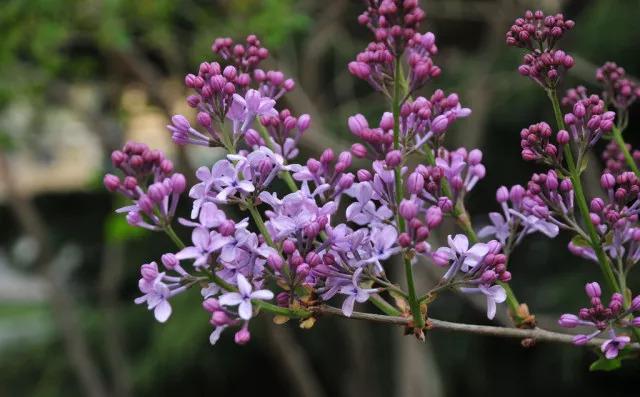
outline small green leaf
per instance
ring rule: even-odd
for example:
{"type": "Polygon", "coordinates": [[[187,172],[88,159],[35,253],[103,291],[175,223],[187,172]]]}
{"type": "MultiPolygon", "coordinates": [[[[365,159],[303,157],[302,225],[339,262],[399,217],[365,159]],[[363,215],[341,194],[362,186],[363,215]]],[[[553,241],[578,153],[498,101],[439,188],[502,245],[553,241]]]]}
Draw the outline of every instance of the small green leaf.
{"type": "Polygon", "coordinates": [[[145,233],[144,229],[132,226],[127,223],[124,216],[120,216],[113,214],[108,216],[105,222],[105,235],[107,240],[111,242],[121,242],[134,239],[143,236],[145,233]]]}
{"type": "Polygon", "coordinates": [[[590,365],[589,370],[592,371],[612,371],[617,369],[621,367],[621,358],[607,359],[603,357],[597,360],[590,365]]]}
{"type": "Polygon", "coordinates": [[[590,247],[590,241],[589,243],[586,239],[579,235],[575,235],[571,240],[573,244],[574,245],[578,247],[590,247]]]}
{"type": "Polygon", "coordinates": [[[583,156],[582,159],[581,164],[579,169],[581,174],[585,171],[588,165],[588,156],[583,156]]]}

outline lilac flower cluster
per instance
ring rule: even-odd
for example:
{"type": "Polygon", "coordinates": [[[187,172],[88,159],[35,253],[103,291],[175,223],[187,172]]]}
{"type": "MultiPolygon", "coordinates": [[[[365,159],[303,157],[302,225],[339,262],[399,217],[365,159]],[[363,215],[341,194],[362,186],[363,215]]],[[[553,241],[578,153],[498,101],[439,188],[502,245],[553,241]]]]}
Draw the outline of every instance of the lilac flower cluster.
{"type": "MultiPolygon", "coordinates": [[[[226,329],[235,329],[235,343],[244,344],[251,340],[250,322],[261,310],[275,314],[278,323],[297,318],[306,329],[327,312],[362,318],[367,316],[354,310],[369,301],[397,324],[399,318],[419,340],[429,328],[428,305],[445,290],[485,296],[488,319],[494,319],[500,304],[507,301],[513,321],[520,328],[535,328],[534,316],[522,317],[525,310],[507,284],[512,278],[507,259],[528,234],[539,233],[554,239],[562,229],[575,234],[568,247],[574,254],[597,262],[624,281],[628,270],[640,260],[640,179],[620,163],[628,157],[608,148],[607,167],[616,171],[603,173],[601,183],[606,195],[587,202],[580,179],[586,153],[601,137],[614,129],[615,115],[597,95],[588,96],[582,87],[569,92],[562,103],[572,110],[563,117],[554,91],[564,71],[573,65],[573,58],[555,47],[559,38],[575,25],[560,14],[553,16],[528,11],[507,33],[507,44],[528,50],[519,71],[545,87],[558,117],[557,135],[546,121],[524,128],[520,135],[523,160],[540,162],[548,169],[532,175],[526,186],[499,187],[495,197],[502,211],[489,213],[490,224],[475,232],[464,201],[486,173],[480,149],[447,149],[443,142],[452,125],[472,112],[461,105],[458,95],[437,89],[428,97],[415,92],[442,71],[431,60],[437,53],[434,34],[417,32],[425,14],[416,0],[369,0],[359,22],[372,30],[375,39],[347,68],[387,97],[391,112],[384,112],[374,128],[361,113],[348,118],[348,129],[360,140],[338,154],[326,147],[320,155],[295,164],[299,143],[312,121],[307,114],[297,116],[281,106],[281,98],[296,86],[278,70],[264,71],[258,67],[269,53],[252,34],[240,45],[227,38],[215,39],[212,49],[223,62],[202,62],[197,73],[185,76],[186,87],[196,92],[186,100],[197,112],[195,126],[184,116],[175,114],[168,128],[175,143],[225,148],[226,156],[195,171],[197,181],[189,190],[191,211],[189,219],[179,218],[177,223],[191,230],[191,241],[185,245],[172,228],[179,197],[187,188],[185,179],[161,153],[131,142],[112,154],[113,165],[125,174],[123,179],[108,173],[103,180],[108,190],[124,195],[132,204],[120,209],[132,225],[167,233],[178,247],[161,256],[162,270],[155,261],[141,266],[138,304],[146,304],[160,323],[170,319],[172,297],[198,287],[213,330],[209,340],[214,345],[226,329]],[[412,269],[432,264],[442,269],[440,279],[422,295],[417,294],[412,269]],[[456,221],[462,232],[449,235],[442,246],[432,237],[447,217],[456,221]],[[386,275],[396,259],[404,263],[406,291],[386,275]],[[284,194],[276,188],[282,180],[290,190],[284,194]],[[327,307],[337,301],[342,310],[327,307]],[[360,160],[354,170],[354,156],[360,160]],[[572,158],[577,146],[577,161],[572,158]]],[[[618,331],[640,326],[640,320],[631,315],[640,308],[640,297],[625,300],[618,287],[607,308],[601,303],[598,283],[587,285],[592,307],[579,310],[579,316],[563,315],[560,322],[564,327],[591,326],[598,331],[574,338],[575,344],[585,344],[605,331],[610,338],[601,346],[606,358],[615,358],[631,339],[618,331]]],[[[606,69],[604,79],[623,86],[619,71],[606,69]]]]}
{"type": "Polygon", "coordinates": [[[127,220],[129,224],[152,230],[161,230],[171,223],[178,205],[179,197],[186,189],[186,179],[182,174],[173,172],[173,165],[171,161],[165,158],[164,154],[157,150],[151,150],[143,143],[128,143],[120,150],[114,151],[111,156],[112,164],[126,176],[122,179],[112,174],[106,174],[104,178],[104,185],[109,191],[120,193],[133,203],[117,210],[117,212],[127,214],[127,220]]]}
{"type": "Polygon", "coordinates": [[[590,300],[590,307],[579,309],[578,315],[570,314],[563,314],[559,320],[559,324],[566,328],[587,327],[595,329],[590,333],[576,335],[573,340],[576,345],[583,345],[601,334],[605,334],[607,338],[601,345],[601,351],[607,359],[612,359],[617,357],[620,351],[624,349],[626,345],[630,343],[631,339],[628,335],[619,334],[615,331],[617,326],[630,327],[640,327],[640,316],[629,320],[625,318],[640,309],[640,296],[636,296],[627,310],[623,309],[623,296],[617,292],[612,295],[609,305],[605,306],[601,300],[601,286],[596,282],[586,283],[585,290],[590,300]]]}
{"type": "Polygon", "coordinates": [[[410,68],[408,78],[409,94],[423,86],[430,79],[441,75],[441,69],[433,63],[432,56],[437,55],[437,47],[435,43],[435,36],[430,32],[424,34],[418,33],[420,22],[424,19],[426,14],[418,5],[418,0],[367,0],[368,9],[359,16],[358,22],[370,28],[374,34],[375,40],[368,45],[366,49],[358,54],[355,61],[349,63],[349,70],[351,74],[370,83],[375,89],[384,93],[391,97],[391,91],[389,87],[393,85],[394,73],[394,68],[401,56],[405,55],[410,68]]]}
{"type": "Polygon", "coordinates": [[[562,71],[573,66],[573,59],[560,49],[555,48],[560,38],[575,25],[561,15],[545,17],[540,11],[526,13],[524,18],[518,18],[507,34],[507,44],[529,50],[520,69],[521,74],[531,77],[544,88],[553,106],[558,129],[555,143],[551,143],[552,129],[547,123],[541,122],[521,131],[522,156],[524,160],[541,162],[550,169],[545,173],[534,174],[528,184],[526,191],[522,188],[516,190],[516,201],[521,197],[522,215],[512,222],[514,211],[506,206],[508,198],[513,202],[514,190],[500,189],[496,198],[503,207],[504,216],[495,213],[491,214],[492,225],[481,230],[481,235],[495,236],[505,247],[505,252],[509,252],[520,240],[527,227],[516,238],[518,225],[526,219],[542,227],[538,230],[553,238],[562,228],[575,234],[568,245],[569,252],[598,264],[613,295],[607,308],[601,301],[601,286],[595,282],[587,284],[586,291],[591,300],[591,307],[580,309],[579,315],[564,314],[559,321],[563,327],[589,326],[597,329],[588,335],[576,335],[574,344],[583,345],[604,332],[608,337],[600,346],[606,359],[614,359],[632,340],[629,336],[616,333],[620,330],[633,331],[635,339],[640,340],[640,319],[631,316],[640,306],[640,297],[631,300],[625,283],[630,269],[640,261],[640,229],[638,222],[640,184],[636,150],[632,155],[616,127],[625,127],[627,108],[636,98],[638,92],[635,84],[625,78],[623,69],[611,62],[596,71],[596,77],[605,87],[602,97],[588,93],[585,87],[579,86],[567,91],[561,105],[570,110],[563,116],[556,94],[562,71]],[[588,152],[603,137],[614,138],[602,154],[607,166],[599,179],[606,195],[588,200],[583,191],[581,175],[587,165],[585,160],[588,152]],[[616,126],[616,113],[607,108],[607,104],[612,104],[619,113],[616,126]]]}
{"type": "Polygon", "coordinates": [[[526,11],[524,16],[517,19],[506,34],[506,41],[508,45],[522,48],[527,51],[523,58],[523,62],[518,69],[519,73],[530,78],[545,88],[555,88],[565,71],[573,67],[574,59],[563,51],[554,48],[557,42],[566,32],[574,27],[575,23],[571,20],[565,20],[563,14],[550,15],[546,16],[541,10],[534,11],[526,11]]]}
{"type": "Polygon", "coordinates": [[[574,104],[571,112],[565,114],[564,121],[573,140],[576,142],[584,144],[588,146],[592,146],[605,134],[610,133],[613,128],[615,121],[615,112],[607,111],[605,104],[596,94],[591,96],[582,98],[574,104]]]}
{"type": "Polygon", "coordinates": [[[557,134],[555,138],[556,143],[552,143],[553,132],[551,126],[546,121],[531,125],[527,128],[522,129],[520,133],[522,151],[521,155],[524,161],[538,161],[552,166],[560,164],[562,160],[562,146],[569,143],[569,133],[565,130],[560,130],[557,134]]]}
{"type": "Polygon", "coordinates": [[[620,67],[614,62],[607,62],[596,70],[596,79],[602,84],[604,89],[603,96],[605,100],[614,106],[618,112],[625,112],[640,96],[640,86],[635,82],[627,78],[624,68],[620,67]]]}
{"type": "MultiPolygon", "coordinates": [[[[611,173],[615,176],[625,171],[629,170],[629,166],[626,161],[623,151],[615,141],[610,141],[607,145],[601,156],[605,166],[605,172],[611,173]]],[[[640,150],[634,150],[630,153],[637,167],[640,163],[640,150]]],[[[632,150],[631,144],[625,144],[625,148],[628,152],[632,150]]]]}

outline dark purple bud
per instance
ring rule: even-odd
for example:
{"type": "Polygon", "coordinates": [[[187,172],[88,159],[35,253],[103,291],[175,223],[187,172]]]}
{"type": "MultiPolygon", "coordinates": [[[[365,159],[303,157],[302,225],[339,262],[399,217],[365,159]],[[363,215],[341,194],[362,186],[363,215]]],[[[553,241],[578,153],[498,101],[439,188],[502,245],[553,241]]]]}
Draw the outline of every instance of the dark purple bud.
{"type": "Polygon", "coordinates": [[[398,243],[400,246],[405,248],[410,246],[411,244],[411,239],[408,233],[404,232],[400,234],[400,235],[398,238],[398,243]]]}
{"type": "Polygon", "coordinates": [[[367,155],[367,150],[365,146],[359,143],[354,143],[351,148],[351,152],[355,157],[360,158],[365,158],[367,155]]]}
{"type": "Polygon", "coordinates": [[[386,165],[391,168],[393,168],[399,166],[402,162],[402,153],[398,150],[393,150],[388,153],[387,154],[385,158],[386,165]]]}
{"type": "Polygon", "coordinates": [[[590,207],[591,211],[598,213],[602,211],[604,209],[605,205],[604,201],[600,198],[595,198],[590,202],[590,207]]]}
{"type": "Polygon", "coordinates": [[[343,174],[340,178],[339,182],[338,183],[339,187],[344,190],[349,188],[353,185],[355,177],[352,173],[347,173],[349,174],[343,174]]]}
{"type": "MultiPolygon", "coordinates": [[[[445,213],[452,211],[454,205],[453,204],[452,200],[447,197],[440,197],[437,204],[441,211],[445,213]]],[[[427,210],[427,215],[429,214],[429,210],[427,210]]]]}
{"type": "Polygon", "coordinates": [[[602,187],[607,190],[612,189],[615,185],[615,178],[612,174],[608,173],[604,173],[601,177],[600,182],[602,187]]]}
{"type": "Polygon", "coordinates": [[[320,157],[320,162],[326,164],[330,163],[335,160],[335,156],[333,150],[330,148],[326,148],[328,149],[325,149],[320,157]]]}
{"type": "Polygon", "coordinates": [[[197,116],[197,120],[200,125],[207,128],[211,126],[211,118],[209,114],[205,112],[199,112],[197,116]]]}
{"type": "Polygon", "coordinates": [[[116,191],[120,185],[120,180],[117,176],[110,174],[106,174],[104,177],[103,181],[106,188],[108,191],[112,192],[116,191]]]}
{"type": "Polygon", "coordinates": [[[394,125],[393,114],[389,112],[385,112],[382,117],[381,120],[380,124],[380,128],[386,131],[391,130],[393,129],[394,125]]]}
{"type": "Polygon", "coordinates": [[[569,133],[565,130],[560,130],[558,133],[556,138],[558,143],[561,145],[565,145],[569,143],[570,138],[569,133]]]}
{"type": "Polygon", "coordinates": [[[357,177],[359,182],[365,182],[369,181],[373,179],[371,172],[365,169],[361,169],[357,171],[357,177]]]}
{"type": "Polygon", "coordinates": [[[293,241],[289,240],[285,240],[283,244],[283,252],[287,255],[291,255],[296,249],[295,243],[293,241]]]}

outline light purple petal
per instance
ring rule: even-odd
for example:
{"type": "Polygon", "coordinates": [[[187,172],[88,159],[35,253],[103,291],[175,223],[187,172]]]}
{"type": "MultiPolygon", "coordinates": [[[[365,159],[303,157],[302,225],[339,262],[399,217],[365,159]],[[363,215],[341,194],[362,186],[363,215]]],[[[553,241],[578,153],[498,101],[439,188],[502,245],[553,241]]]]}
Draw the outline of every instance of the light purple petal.
{"type": "Polygon", "coordinates": [[[239,292],[242,296],[250,296],[251,293],[253,289],[251,285],[244,275],[243,275],[239,273],[237,276],[237,281],[239,292]]]}
{"type": "Polygon", "coordinates": [[[252,305],[250,300],[246,299],[241,302],[238,309],[238,313],[241,318],[245,320],[250,320],[252,316],[253,312],[252,305]]]}
{"type": "Polygon", "coordinates": [[[353,312],[355,301],[355,296],[353,295],[349,295],[344,301],[342,305],[342,310],[343,314],[347,317],[351,317],[351,316],[353,312]]]}
{"type": "Polygon", "coordinates": [[[171,306],[167,300],[163,300],[160,302],[155,306],[154,313],[156,320],[162,323],[164,323],[170,316],[172,311],[171,306]]]}
{"type": "Polygon", "coordinates": [[[219,301],[220,304],[224,306],[234,306],[240,304],[243,300],[243,296],[236,292],[229,292],[220,296],[219,301]]]}
{"type": "Polygon", "coordinates": [[[264,290],[259,290],[255,291],[250,294],[251,299],[267,300],[271,300],[274,296],[273,292],[269,290],[263,289],[264,290]]]}

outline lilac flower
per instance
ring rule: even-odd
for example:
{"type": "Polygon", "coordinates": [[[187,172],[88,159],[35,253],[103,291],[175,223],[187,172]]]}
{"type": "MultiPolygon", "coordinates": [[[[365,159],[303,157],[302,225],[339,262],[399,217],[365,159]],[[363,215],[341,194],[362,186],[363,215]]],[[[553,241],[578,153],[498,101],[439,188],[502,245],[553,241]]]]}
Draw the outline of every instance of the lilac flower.
{"type": "Polygon", "coordinates": [[[492,212],[488,215],[493,225],[484,226],[478,233],[479,238],[484,238],[490,236],[494,236],[500,243],[504,245],[506,241],[510,234],[510,227],[509,223],[502,214],[496,212],[492,212]]]}
{"type": "Polygon", "coordinates": [[[241,319],[246,320],[250,320],[253,314],[252,299],[257,300],[271,300],[274,296],[273,292],[265,289],[253,291],[253,287],[246,278],[242,274],[238,274],[237,277],[238,292],[228,292],[220,296],[219,301],[222,306],[238,306],[238,313],[241,319]]]}
{"type": "Polygon", "coordinates": [[[214,231],[210,231],[201,227],[196,227],[192,233],[192,238],[193,246],[185,247],[175,255],[178,260],[189,259],[195,259],[193,266],[197,268],[208,266],[210,258],[213,253],[218,251],[223,247],[232,241],[231,237],[225,237],[214,231]]]}
{"type": "Polygon", "coordinates": [[[361,182],[353,186],[351,190],[352,193],[346,192],[349,194],[353,194],[357,201],[349,205],[346,210],[346,219],[354,222],[359,225],[366,225],[373,222],[377,223],[381,223],[393,216],[392,212],[387,206],[383,205],[376,209],[374,202],[372,201],[373,191],[371,183],[367,182],[361,182]]]}
{"type": "Polygon", "coordinates": [[[605,355],[606,359],[612,359],[618,356],[619,351],[623,349],[630,341],[630,337],[625,335],[621,336],[616,336],[604,342],[601,346],[601,350],[605,355]]]}
{"type": "Polygon", "coordinates": [[[436,250],[436,254],[442,257],[445,257],[454,262],[454,264],[447,273],[452,272],[452,274],[445,275],[444,278],[448,279],[456,273],[458,269],[465,272],[476,266],[482,261],[489,251],[488,245],[484,243],[476,243],[469,249],[469,239],[464,234],[459,234],[454,237],[450,235],[448,237],[448,241],[449,247],[441,247],[436,250]]]}
{"type": "Polygon", "coordinates": [[[249,89],[243,98],[240,94],[233,94],[233,101],[229,111],[227,117],[233,121],[234,135],[243,135],[247,130],[256,117],[265,116],[277,117],[278,113],[274,108],[276,101],[268,97],[263,97],[258,90],[249,89]]]}
{"type": "Polygon", "coordinates": [[[181,145],[191,144],[209,147],[210,146],[217,146],[219,143],[219,138],[216,133],[213,139],[201,133],[192,127],[186,118],[181,115],[174,115],[172,118],[172,124],[167,125],[167,129],[172,132],[172,139],[176,144],[181,145]]]}
{"type": "Polygon", "coordinates": [[[270,219],[265,223],[275,240],[280,240],[299,231],[306,232],[311,231],[306,228],[317,228],[318,231],[326,225],[327,217],[335,212],[337,206],[332,202],[328,202],[319,208],[315,200],[309,198],[305,193],[299,191],[286,195],[281,201],[275,196],[263,191],[259,196],[262,201],[272,206],[273,211],[267,211],[266,214],[270,219]]]}
{"type": "Polygon", "coordinates": [[[198,227],[208,229],[212,229],[217,228],[224,223],[227,219],[225,213],[217,207],[215,203],[211,202],[205,202],[202,206],[200,210],[199,217],[199,222],[195,222],[182,218],[179,219],[180,224],[190,227],[198,227]]]}
{"type": "Polygon", "coordinates": [[[149,264],[144,264],[141,268],[142,277],[139,281],[139,289],[144,295],[135,299],[135,304],[147,303],[148,309],[154,311],[154,315],[157,321],[163,323],[170,317],[172,310],[168,299],[173,296],[186,290],[186,287],[180,285],[180,278],[168,276],[163,272],[158,272],[158,267],[154,261],[149,264]],[[170,284],[165,284],[166,280],[170,284]]]}
{"type": "Polygon", "coordinates": [[[350,317],[353,312],[355,302],[362,303],[366,302],[369,298],[370,294],[377,292],[377,289],[373,288],[364,289],[359,286],[359,278],[364,268],[358,268],[354,273],[352,277],[351,285],[346,285],[340,288],[340,293],[347,296],[342,305],[342,311],[345,316],[350,317]]]}
{"type": "Polygon", "coordinates": [[[215,198],[218,201],[225,204],[231,196],[232,197],[237,193],[244,195],[248,194],[254,191],[255,189],[254,185],[249,181],[241,178],[240,177],[245,169],[246,165],[245,163],[239,163],[234,167],[231,163],[226,160],[221,160],[215,165],[219,165],[221,169],[221,175],[215,180],[214,185],[215,187],[220,189],[215,198]]]}
{"type": "Polygon", "coordinates": [[[232,165],[226,160],[222,160],[215,163],[210,169],[207,167],[199,167],[196,171],[196,177],[201,182],[196,184],[189,190],[189,197],[193,199],[193,208],[191,214],[191,218],[197,218],[201,207],[205,202],[216,200],[216,195],[214,191],[212,191],[212,187],[217,187],[217,183],[221,181],[230,181],[235,175],[235,171],[232,165]]]}
{"type": "Polygon", "coordinates": [[[382,269],[378,262],[388,259],[392,255],[400,251],[400,248],[397,244],[398,233],[395,227],[390,225],[386,225],[379,227],[374,227],[371,231],[369,238],[371,245],[369,256],[362,261],[365,263],[377,263],[380,270],[382,269]]]}
{"type": "Polygon", "coordinates": [[[502,286],[498,285],[489,286],[485,284],[480,284],[477,288],[473,288],[463,287],[459,289],[464,293],[480,293],[484,294],[487,300],[487,318],[491,320],[495,317],[496,311],[496,304],[504,302],[506,299],[506,292],[502,286]]]}

